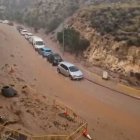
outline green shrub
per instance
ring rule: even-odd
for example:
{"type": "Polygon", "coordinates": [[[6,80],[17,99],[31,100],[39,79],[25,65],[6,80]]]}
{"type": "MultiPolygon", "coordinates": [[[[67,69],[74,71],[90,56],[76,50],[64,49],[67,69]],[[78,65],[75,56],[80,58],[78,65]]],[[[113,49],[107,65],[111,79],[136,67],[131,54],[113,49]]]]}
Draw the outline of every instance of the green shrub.
{"type": "Polygon", "coordinates": [[[140,73],[136,72],[138,73],[135,73],[135,77],[139,80],[140,80],[140,73]]]}
{"type": "Polygon", "coordinates": [[[136,46],[140,45],[140,39],[136,37],[129,37],[128,41],[127,42],[128,45],[131,46],[135,44],[136,46]]]}
{"type": "Polygon", "coordinates": [[[93,8],[91,15],[89,19],[91,24],[91,27],[96,28],[96,30],[102,34],[102,35],[109,34],[115,37],[116,40],[119,41],[125,40],[128,41],[128,45],[130,46],[131,45],[140,46],[140,43],[138,35],[140,24],[140,7],[134,6],[131,7],[131,5],[127,7],[123,7],[123,5],[122,5],[118,7],[107,7],[97,8],[93,8]]]}
{"type": "MultiPolygon", "coordinates": [[[[81,38],[80,33],[74,29],[72,28],[66,28],[68,29],[64,29],[64,40],[65,50],[68,50],[72,53],[76,53],[74,54],[79,55],[79,53],[82,53],[86,48],[87,50],[87,48],[90,44],[90,43],[87,39],[83,38],[81,38]]],[[[63,42],[63,30],[62,32],[58,32],[57,35],[57,39],[61,45],[63,42]]]]}
{"type": "Polygon", "coordinates": [[[15,20],[21,23],[22,23],[23,19],[23,14],[21,12],[17,11],[16,11],[14,15],[15,20]]]}

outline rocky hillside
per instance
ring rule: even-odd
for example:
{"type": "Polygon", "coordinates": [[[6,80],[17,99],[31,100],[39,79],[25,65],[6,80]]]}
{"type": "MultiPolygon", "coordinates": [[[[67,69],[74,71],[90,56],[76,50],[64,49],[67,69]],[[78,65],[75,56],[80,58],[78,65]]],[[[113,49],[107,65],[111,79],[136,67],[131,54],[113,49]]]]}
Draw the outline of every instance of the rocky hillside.
{"type": "Polygon", "coordinates": [[[139,3],[139,0],[91,0],[92,3],[94,3],[94,5],[97,4],[102,4],[115,3],[122,3],[120,4],[124,3],[131,4],[132,2],[135,3],[139,3]]]}
{"type": "Polygon", "coordinates": [[[20,13],[21,18],[22,18],[24,10],[30,7],[32,7],[30,6],[34,3],[33,0],[0,0],[0,19],[8,19],[13,20],[17,18],[15,17],[19,16],[16,14],[20,13]]]}
{"type": "Polygon", "coordinates": [[[90,47],[84,52],[84,56],[88,62],[94,65],[100,66],[112,71],[122,74],[126,76],[136,76],[139,81],[140,79],[140,75],[139,77],[140,69],[140,6],[135,3],[130,3],[132,4],[112,4],[106,5],[108,4],[101,5],[101,4],[94,6],[89,6],[80,10],[68,21],[68,24],[70,28],[72,27],[76,30],[80,32],[80,34],[90,41],[90,47]]]}
{"type": "Polygon", "coordinates": [[[43,28],[47,31],[45,32],[50,32],[54,30],[64,19],[70,16],[79,8],[79,4],[78,1],[72,0],[71,1],[67,0],[63,1],[64,0],[36,0],[34,6],[26,12],[24,16],[24,21],[29,25],[33,26],[37,28],[43,28]]]}
{"type": "MultiPolygon", "coordinates": [[[[0,0],[0,5],[3,5],[7,7],[12,8],[12,7],[15,8],[13,7],[21,8],[25,8],[31,5],[32,2],[33,4],[33,0],[0,0]]],[[[15,9],[14,8],[14,10],[15,10],[15,9]]]]}
{"type": "Polygon", "coordinates": [[[43,28],[47,31],[45,32],[50,32],[52,31],[66,18],[72,15],[85,1],[85,0],[43,0],[0,0],[0,5],[2,8],[2,10],[4,6],[4,12],[0,13],[0,18],[5,19],[10,19],[15,20],[22,23],[27,24],[36,28],[43,28]]]}

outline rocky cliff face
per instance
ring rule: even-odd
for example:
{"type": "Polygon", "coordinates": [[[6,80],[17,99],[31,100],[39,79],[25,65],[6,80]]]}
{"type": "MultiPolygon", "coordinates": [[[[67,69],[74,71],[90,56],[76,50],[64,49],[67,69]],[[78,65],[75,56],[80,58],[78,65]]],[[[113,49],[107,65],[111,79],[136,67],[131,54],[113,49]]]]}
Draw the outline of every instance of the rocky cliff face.
{"type": "Polygon", "coordinates": [[[44,29],[46,32],[47,33],[52,31],[57,28],[62,21],[66,18],[72,15],[79,7],[79,1],[77,0],[70,0],[72,1],[66,0],[34,0],[34,5],[26,10],[27,11],[24,11],[23,21],[24,21],[30,26],[32,26],[36,28],[44,28],[44,29]]]}
{"type": "MultiPolygon", "coordinates": [[[[14,7],[19,8],[26,8],[32,4],[33,3],[35,2],[32,0],[0,0],[0,5],[3,5],[9,8],[14,8],[14,7]]],[[[15,10],[17,9],[13,9],[15,10]]]]}
{"type": "MultiPolygon", "coordinates": [[[[138,73],[140,73],[140,45],[139,43],[140,39],[139,37],[140,33],[137,28],[138,32],[128,37],[134,37],[138,36],[137,39],[138,43],[137,45],[133,44],[128,44],[128,40],[122,39],[120,41],[116,40],[116,36],[112,36],[112,32],[101,34],[103,33],[99,31],[101,30],[97,30],[96,25],[94,28],[91,24],[91,20],[90,22],[92,10],[93,7],[88,7],[86,8],[81,10],[71,18],[68,22],[69,27],[73,27],[80,32],[82,36],[83,36],[90,41],[90,47],[84,52],[84,56],[86,59],[86,61],[94,65],[100,66],[112,71],[128,76],[129,74],[136,73],[137,73],[138,80],[140,78],[138,73]]],[[[132,20],[140,19],[140,15],[136,15],[137,18],[132,20]]],[[[104,24],[99,23],[97,23],[102,25],[100,26],[107,26],[104,24]]],[[[98,20],[101,17],[97,17],[98,20]]],[[[129,32],[128,34],[124,36],[128,36],[129,32]]],[[[140,13],[140,8],[139,10],[138,10],[140,13]]],[[[120,23],[121,25],[121,21],[119,21],[120,23]]],[[[138,22],[138,26],[139,28],[139,24],[138,22]]],[[[124,25],[123,28],[125,28],[124,25]]],[[[119,36],[119,34],[116,35],[119,36]]],[[[109,20],[108,23],[109,25],[109,20]]]]}

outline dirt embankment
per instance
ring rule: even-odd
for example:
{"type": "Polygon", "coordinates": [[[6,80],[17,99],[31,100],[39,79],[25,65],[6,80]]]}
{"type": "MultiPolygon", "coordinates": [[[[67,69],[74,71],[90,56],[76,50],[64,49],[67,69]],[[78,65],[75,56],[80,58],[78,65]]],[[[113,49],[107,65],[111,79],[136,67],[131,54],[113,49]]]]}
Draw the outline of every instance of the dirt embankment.
{"type": "Polygon", "coordinates": [[[56,106],[55,101],[53,98],[46,96],[36,92],[36,90],[30,87],[26,86],[27,83],[25,81],[19,74],[19,70],[17,65],[9,66],[11,65],[6,64],[1,67],[0,68],[0,88],[7,85],[12,87],[17,90],[17,96],[12,98],[7,98],[0,95],[0,116],[1,116],[10,123],[7,126],[10,128],[29,134],[37,136],[44,135],[55,134],[59,135],[64,134],[62,135],[67,135],[71,133],[79,127],[80,123],[76,122],[73,118],[69,118],[69,119],[63,114],[65,110],[65,106],[64,105],[56,106]]]}

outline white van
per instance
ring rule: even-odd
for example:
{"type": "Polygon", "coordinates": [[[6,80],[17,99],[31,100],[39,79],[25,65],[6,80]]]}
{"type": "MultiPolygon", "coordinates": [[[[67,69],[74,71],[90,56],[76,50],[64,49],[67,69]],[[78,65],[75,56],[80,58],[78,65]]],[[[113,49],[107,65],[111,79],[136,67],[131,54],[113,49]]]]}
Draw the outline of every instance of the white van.
{"type": "Polygon", "coordinates": [[[32,43],[35,49],[45,48],[43,47],[45,47],[45,43],[44,42],[40,37],[34,36],[32,38],[32,43]]]}

